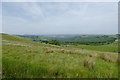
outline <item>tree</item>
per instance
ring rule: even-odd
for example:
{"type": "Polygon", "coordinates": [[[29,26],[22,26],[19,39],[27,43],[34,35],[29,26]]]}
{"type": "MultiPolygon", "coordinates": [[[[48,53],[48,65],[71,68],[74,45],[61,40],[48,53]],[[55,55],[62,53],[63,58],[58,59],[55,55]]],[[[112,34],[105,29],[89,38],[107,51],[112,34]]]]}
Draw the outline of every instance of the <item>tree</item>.
{"type": "Polygon", "coordinates": [[[57,40],[49,40],[48,42],[49,44],[60,45],[60,42],[57,40]]]}

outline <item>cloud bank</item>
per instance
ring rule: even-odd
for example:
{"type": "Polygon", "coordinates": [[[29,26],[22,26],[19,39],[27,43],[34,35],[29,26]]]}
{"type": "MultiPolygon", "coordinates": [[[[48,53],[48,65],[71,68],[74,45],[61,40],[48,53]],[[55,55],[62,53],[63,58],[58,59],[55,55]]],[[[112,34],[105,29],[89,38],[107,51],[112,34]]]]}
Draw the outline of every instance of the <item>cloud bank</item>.
{"type": "Polygon", "coordinates": [[[3,19],[2,17],[3,25],[3,32],[5,32],[11,34],[117,34],[118,28],[118,16],[117,3],[112,3],[114,2],[108,3],[110,2],[105,3],[101,3],[93,2],[95,3],[87,2],[18,2],[6,2],[2,4],[2,9],[3,19]]]}

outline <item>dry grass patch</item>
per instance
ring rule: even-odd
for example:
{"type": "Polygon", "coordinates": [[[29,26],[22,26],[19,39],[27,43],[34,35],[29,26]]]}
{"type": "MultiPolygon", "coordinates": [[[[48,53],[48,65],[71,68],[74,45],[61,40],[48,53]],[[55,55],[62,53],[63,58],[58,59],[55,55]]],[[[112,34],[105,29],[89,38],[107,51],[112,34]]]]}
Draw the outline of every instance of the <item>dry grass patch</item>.
{"type": "Polygon", "coordinates": [[[72,53],[74,52],[70,50],[66,50],[65,53],[73,54],[72,53]]]}
{"type": "Polygon", "coordinates": [[[111,62],[117,62],[118,60],[118,59],[117,55],[111,53],[107,54],[109,53],[101,53],[99,54],[99,58],[100,58],[106,61],[111,62]]]}
{"type": "Polygon", "coordinates": [[[77,50],[65,50],[65,53],[72,54],[78,53],[75,51],[77,50]]]}
{"type": "Polygon", "coordinates": [[[28,53],[38,53],[38,51],[30,49],[26,49],[25,52],[28,53]]]}
{"type": "Polygon", "coordinates": [[[97,58],[98,56],[98,54],[92,53],[94,54],[90,54],[89,57],[92,57],[97,58]]]}
{"type": "Polygon", "coordinates": [[[43,49],[45,52],[46,53],[54,53],[54,52],[51,48],[45,47],[43,47],[43,49]]]}
{"type": "Polygon", "coordinates": [[[48,47],[43,47],[43,49],[44,51],[48,50],[48,47]]]}
{"type": "Polygon", "coordinates": [[[65,50],[63,49],[58,49],[57,52],[61,53],[65,53],[65,50]]]}
{"type": "Polygon", "coordinates": [[[54,50],[50,49],[46,49],[45,52],[46,53],[54,53],[54,50]]]}
{"type": "Polygon", "coordinates": [[[93,59],[87,58],[84,60],[84,67],[91,68],[93,69],[95,66],[95,61],[91,60],[93,59]]]}

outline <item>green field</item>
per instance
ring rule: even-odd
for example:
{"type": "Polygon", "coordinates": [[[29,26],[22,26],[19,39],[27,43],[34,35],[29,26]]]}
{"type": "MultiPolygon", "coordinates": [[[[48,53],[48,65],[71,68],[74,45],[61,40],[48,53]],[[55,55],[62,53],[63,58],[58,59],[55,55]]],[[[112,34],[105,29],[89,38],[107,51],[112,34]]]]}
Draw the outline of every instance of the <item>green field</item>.
{"type": "Polygon", "coordinates": [[[69,47],[81,49],[93,50],[98,51],[109,52],[118,53],[118,41],[115,41],[114,43],[106,45],[101,45],[97,46],[91,45],[84,45],[72,46],[72,45],[69,47]]]}
{"type": "Polygon", "coordinates": [[[6,34],[2,34],[2,77],[5,78],[118,78],[118,54],[114,54],[112,53],[117,53],[117,41],[113,43],[105,45],[96,46],[88,45],[80,45],[76,46],[72,45],[67,47],[63,46],[59,46],[55,45],[42,43],[38,42],[34,42],[34,41],[15,36],[8,35],[6,34]]]}

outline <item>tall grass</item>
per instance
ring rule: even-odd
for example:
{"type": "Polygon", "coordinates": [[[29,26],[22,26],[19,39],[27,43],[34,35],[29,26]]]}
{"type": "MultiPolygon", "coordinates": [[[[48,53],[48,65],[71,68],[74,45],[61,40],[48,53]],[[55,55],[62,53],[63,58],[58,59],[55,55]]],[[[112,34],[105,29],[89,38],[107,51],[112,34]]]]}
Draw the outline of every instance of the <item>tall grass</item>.
{"type": "Polygon", "coordinates": [[[14,41],[7,39],[11,36],[7,36],[9,37],[3,39],[6,40],[10,41],[8,42],[3,41],[2,53],[3,55],[2,59],[3,61],[2,73],[3,78],[117,78],[118,76],[118,65],[116,59],[117,61],[117,55],[115,54],[103,54],[107,56],[101,56],[103,55],[102,51],[101,53],[99,53],[92,51],[77,49],[70,48],[58,47],[50,45],[35,43],[30,41],[24,42],[23,38],[22,41],[18,40],[15,41],[17,43],[26,45],[27,46],[17,45],[12,45],[15,44],[14,41]],[[8,43],[12,43],[13,44],[8,44],[8,43]],[[109,58],[105,57],[108,56],[109,56],[109,58]],[[114,60],[115,58],[115,62],[114,60]],[[106,60],[107,59],[109,60],[106,60]]]}

